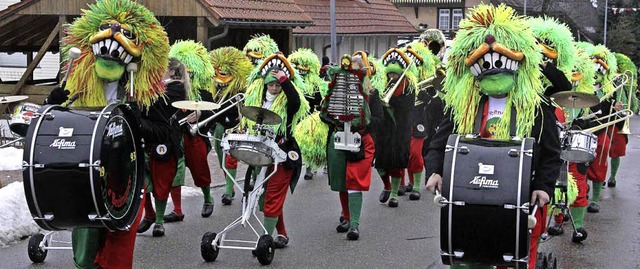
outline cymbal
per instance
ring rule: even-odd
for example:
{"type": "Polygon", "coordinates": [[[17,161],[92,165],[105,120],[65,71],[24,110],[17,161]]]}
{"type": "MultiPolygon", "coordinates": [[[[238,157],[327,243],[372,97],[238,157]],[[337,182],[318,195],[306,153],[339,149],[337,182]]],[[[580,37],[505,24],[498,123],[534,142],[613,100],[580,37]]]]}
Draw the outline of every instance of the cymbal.
{"type": "Polygon", "coordinates": [[[220,105],[216,103],[204,101],[193,101],[188,100],[184,101],[177,101],[172,103],[172,106],[180,109],[191,110],[215,110],[220,108],[220,105]]]}
{"type": "Polygon", "coordinates": [[[555,102],[563,107],[572,108],[588,108],[598,104],[600,101],[596,95],[578,92],[568,91],[564,91],[562,92],[558,92],[550,96],[555,102]]]}
{"type": "Polygon", "coordinates": [[[0,97],[0,104],[2,104],[16,102],[28,99],[30,97],[22,95],[17,95],[19,96],[4,96],[0,97]]]}
{"type": "Polygon", "coordinates": [[[245,106],[241,108],[241,114],[245,117],[260,124],[279,124],[283,121],[280,116],[270,110],[259,107],[253,106],[245,106]]]}

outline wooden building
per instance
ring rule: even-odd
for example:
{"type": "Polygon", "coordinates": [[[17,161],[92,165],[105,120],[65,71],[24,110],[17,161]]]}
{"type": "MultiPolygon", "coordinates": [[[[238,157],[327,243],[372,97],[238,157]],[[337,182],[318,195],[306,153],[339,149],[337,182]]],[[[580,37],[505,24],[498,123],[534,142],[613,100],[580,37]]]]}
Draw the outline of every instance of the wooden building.
{"type": "MultiPolygon", "coordinates": [[[[182,39],[193,39],[201,42],[210,49],[225,46],[243,47],[253,34],[264,33],[271,35],[285,54],[293,48],[293,29],[312,25],[314,21],[292,0],[274,0],[270,1],[248,0],[239,1],[231,0],[185,0],[179,1],[157,0],[137,0],[155,14],[168,33],[171,42],[182,39]]],[[[88,4],[95,0],[23,0],[0,12],[0,52],[22,52],[27,54],[28,68],[17,84],[0,84],[0,95],[24,94],[32,96],[30,102],[41,103],[52,87],[33,86],[36,82],[28,79],[46,51],[55,52],[59,50],[59,40],[64,35],[63,30],[65,24],[71,22],[81,14],[81,9],[86,9],[88,4]],[[35,58],[33,52],[38,52],[35,58]]]]}

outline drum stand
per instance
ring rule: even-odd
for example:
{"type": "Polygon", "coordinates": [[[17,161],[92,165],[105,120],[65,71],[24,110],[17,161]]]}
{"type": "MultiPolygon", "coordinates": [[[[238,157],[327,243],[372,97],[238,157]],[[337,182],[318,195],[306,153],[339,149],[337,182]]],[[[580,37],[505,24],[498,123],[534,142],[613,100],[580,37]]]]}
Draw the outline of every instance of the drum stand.
{"type": "MultiPolygon", "coordinates": [[[[559,224],[561,228],[566,221],[570,221],[572,226],[573,230],[576,231],[576,229],[571,212],[569,207],[567,190],[568,186],[568,174],[569,176],[568,167],[568,163],[564,160],[560,175],[560,179],[559,179],[555,188],[559,189],[561,193],[561,199],[554,201],[553,206],[555,207],[554,211],[559,209],[561,211],[560,214],[563,214],[563,221],[559,224]]],[[[546,241],[552,237],[546,230],[541,236],[542,241],[546,241]]],[[[546,227],[550,227],[551,221],[555,219],[552,213],[548,220],[546,227]]]]}
{"type": "MultiPolygon", "coordinates": [[[[258,167],[260,171],[256,179],[254,190],[249,191],[249,184],[245,181],[244,188],[240,188],[240,185],[233,179],[234,184],[242,191],[242,215],[239,217],[217,234],[208,232],[203,235],[201,246],[201,253],[204,260],[209,262],[216,259],[220,249],[252,250],[254,255],[262,265],[266,265],[270,264],[273,258],[275,250],[273,247],[273,238],[267,234],[266,229],[260,219],[256,214],[259,199],[264,190],[263,185],[277,172],[278,168],[279,160],[274,160],[274,170],[267,176],[266,174],[268,166],[258,167]],[[245,227],[249,226],[257,238],[257,241],[226,239],[227,233],[241,226],[245,227]],[[262,233],[259,233],[249,220],[254,217],[257,222],[262,233]],[[228,245],[227,243],[234,243],[237,245],[228,245]]],[[[232,176],[223,164],[222,168],[227,176],[232,176]]],[[[224,152],[222,160],[225,160],[228,152],[224,152]]]]}
{"type": "Polygon", "coordinates": [[[48,231],[45,235],[39,233],[32,235],[28,243],[28,255],[30,259],[33,263],[42,263],[45,259],[49,250],[72,250],[71,243],[72,242],[54,240],[54,236],[59,232],[56,231],[48,231]],[[64,246],[54,246],[55,243],[59,243],[64,246]]]}

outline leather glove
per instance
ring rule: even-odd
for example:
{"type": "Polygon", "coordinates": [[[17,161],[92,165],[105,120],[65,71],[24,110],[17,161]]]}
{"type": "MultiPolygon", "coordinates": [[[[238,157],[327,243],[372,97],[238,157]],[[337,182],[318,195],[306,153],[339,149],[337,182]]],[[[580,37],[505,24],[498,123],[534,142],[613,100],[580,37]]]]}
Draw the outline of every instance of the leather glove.
{"type": "Polygon", "coordinates": [[[51,91],[49,95],[45,100],[45,104],[58,105],[59,105],[63,103],[68,100],[68,95],[69,97],[70,92],[69,90],[65,90],[58,86],[51,91]]]}

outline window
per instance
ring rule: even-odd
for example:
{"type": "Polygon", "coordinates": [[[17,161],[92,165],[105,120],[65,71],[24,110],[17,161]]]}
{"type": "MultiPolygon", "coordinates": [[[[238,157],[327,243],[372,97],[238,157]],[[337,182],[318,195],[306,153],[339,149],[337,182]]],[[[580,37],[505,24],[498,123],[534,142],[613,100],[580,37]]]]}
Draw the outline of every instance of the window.
{"type": "Polygon", "coordinates": [[[449,24],[450,26],[450,10],[448,9],[440,9],[439,12],[439,27],[437,27],[441,30],[448,30],[450,29],[449,24]]]}
{"type": "Polygon", "coordinates": [[[463,17],[463,9],[439,9],[438,28],[445,31],[452,30],[457,30],[459,24],[463,17]]]}
{"type": "Polygon", "coordinates": [[[453,9],[452,24],[452,29],[453,29],[457,30],[460,22],[461,21],[463,17],[463,13],[462,9],[453,9]]]}

